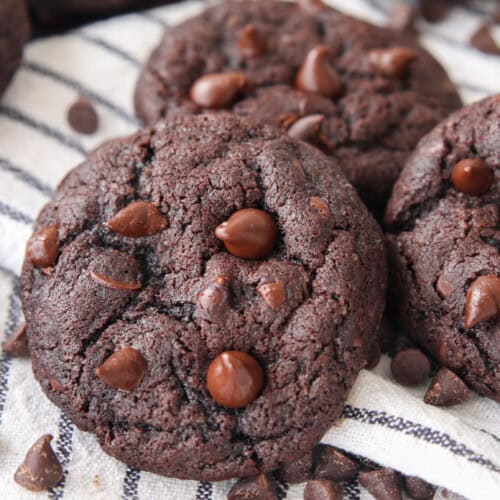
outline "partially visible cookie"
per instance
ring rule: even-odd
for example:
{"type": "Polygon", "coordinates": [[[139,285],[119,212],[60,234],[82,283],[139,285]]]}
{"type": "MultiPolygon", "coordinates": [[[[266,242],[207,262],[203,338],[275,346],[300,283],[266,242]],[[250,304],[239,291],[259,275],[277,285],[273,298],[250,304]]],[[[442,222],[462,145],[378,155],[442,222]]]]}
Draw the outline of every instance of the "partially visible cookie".
{"type": "Polygon", "coordinates": [[[30,26],[26,6],[24,0],[2,0],[0,3],[0,96],[7,87],[22,58],[23,47],[30,35],[30,26]]]}
{"type": "Polygon", "coordinates": [[[392,186],[409,154],[420,138],[445,116],[460,106],[460,99],[441,66],[420,46],[413,35],[373,26],[342,14],[315,1],[302,1],[297,4],[273,1],[269,2],[229,2],[208,9],[200,15],[166,32],[159,46],[152,54],[139,79],[135,99],[137,113],[144,122],[152,124],[162,117],[178,114],[198,113],[208,109],[230,109],[238,114],[252,116],[289,131],[292,136],[312,143],[333,157],[370,207],[378,211],[384,207],[392,186]]]}
{"type": "Polygon", "coordinates": [[[34,374],[51,400],[84,430],[95,432],[105,451],[135,467],[175,477],[208,480],[254,475],[273,470],[310,452],[342,411],[343,404],[359,370],[367,363],[384,307],[386,262],[381,231],[346,179],[321,152],[270,127],[230,114],[175,117],[125,139],[111,141],[93,153],[64,179],[55,196],[38,217],[21,278],[22,297],[34,374]]]}
{"type": "Polygon", "coordinates": [[[387,209],[386,218],[392,273],[392,297],[399,306],[400,318],[409,333],[421,346],[478,392],[493,399],[500,400],[500,199],[499,180],[500,158],[500,94],[461,109],[445,120],[421,141],[396,184],[387,209]]]}

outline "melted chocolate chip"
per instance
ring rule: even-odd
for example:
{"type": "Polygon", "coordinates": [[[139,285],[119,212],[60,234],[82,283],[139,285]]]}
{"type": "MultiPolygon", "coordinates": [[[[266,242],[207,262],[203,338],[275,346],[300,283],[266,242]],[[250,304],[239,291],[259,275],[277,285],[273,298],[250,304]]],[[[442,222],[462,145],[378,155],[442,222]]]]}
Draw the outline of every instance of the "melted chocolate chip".
{"type": "Polygon", "coordinates": [[[146,361],[139,351],[131,347],[126,347],[115,351],[110,357],[108,357],[100,367],[96,369],[97,376],[106,384],[116,389],[121,389],[127,391],[131,391],[140,385],[146,371],[146,361]]]}
{"type": "Polygon", "coordinates": [[[307,483],[304,492],[304,500],[342,500],[343,496],[343,491],[341,485],[337,483],[331,481],[325,480],[312,480],[307,483]]]}
{"type": "Polygon", "coordinates": [[[53,438],[49,433],[39,438],[29,450],[24,460],[15,473],[14,478],[15,482],[21,486],[32,491],[41,491],[50,489],[58,485],[63,477],[63,470],[61,465],[50,444],[53,438]]]}
{"type": "Polygon", "coordinates": [[[407,386],[415,386],[424,382],[429,378],[431,371],[431,365],[429,359],[419,350],[415,348],[407,348],[396,353],[391,362],[391,371],[395,380],[401,384],[407,386]]]}
{"type": "Polygon", "coordinates": [[[29,356],[29,352],[27,339],[26,332],[27,331],[26,324],[22,324],[11,337],[7,340],[3,346],[3,351],[11,356],[16,357],[24,357],[29,356]]]}
{"type": "Polygon", "coordinates": [[[375,49],[370,52],[370,59],[372,63],[379,71],[388,76],[392,77],[401,78],[406,75],[412,62],[416,60],[418,56],[416,52],[412,49],[404,47],[392,47],[394,48],[382,49],[375,49]]]}
{"type": "Polygon", "coordinates": [[[321,216],[326,218],[330,216],[331,214],[328,204],[321,198],[316,196],[312,196],[310,199],[310,205],[318,211],[321,215],[321,216]]]}
{"type": "Polygon", "coordinates": [[[286,291],[282,283],[277,282],[275,283],[266,283],[261,285],[257,287],[257,290],[260,294],[268,306],[273,309],[276,310],[285,302],[286,298],[286,291]]]}
{"type": "Polygon", "coordinates": [[[378,470],[362,472],[359,475],[359,482],[368,492],[374,496],[376,500],[402,500],[401,479],[400,474],[391,469],[378,469],[378,470]]]}
{"type": "Polygon", "coordinates": [[[479,159],[465,159],[458,162],[453,168],[451,176],[451,180],[456,190],[468,194],[476,196],[480,195],[488,191],[494,182],[495,178],[493,169],[485,162],[479,159]]]}
{"type": "Polygon", "coordinates": [[[266,211],[250,208],[237,211],[225,222],[218,226],[215,231],[216,237],[222,241],[229,252],[235,256],[247,259],[258,259],[268,256],[274,249],[277,242],[278,232],[276,224],[271,216],[266,211]]]}
{"type": "Polygon", "coordinates": [[[161,231],[168,226],[168,222],[161,213],[156,206],[149,202],[143,201],[136,201],[131,203],[117,213],[112,219],[108,221],[107,226],[110,230],[121,235],[134,238],[147,236],[151,236],[161,231]]]}
{"type": "Polygon", "coordinates": [[[311,451],[290,463],[283,464],[280,468],[278,473],[280,478],[284,481],[292,484],[306,481],[310,479],[312,466],[313,466],[313,455],[311,451]]]}
{"type": "Polygon", "coordinates": [[[223,109],[228,108],[234,103],[239,93],[247,86],[247,79],[245,74],[241,72],[229,72],[225,73],[214,73],[205,75],[196,80],[192,86],[190,92],[190,96],[192,101],[202,108],[217,109],[223,109]]]}
{"type": "Polygon", "coordinates": [[[500,310],[500,278],[492,275],[481,276],[474,281],[469,288],[466,299],[465,322],[464,321],[465,328],[470,329],[481,323],[498,317],[500,310]]]}
{"type": "Polygon", "coordinates": [[[41,268],[49,268],[55,265],[59,251],[58,225],[50,225],[36,232],[30,239],[27,245],[26,256],[33,266],[41,268]]]}
{"type": "Polygon", "coordinates": [[[319,444],[315,449],[315,466],[313,476],[316,479],[336,481],[347,481],[354,478],[358,469],[358,464],[339,450],[332,446],[319,444]]]}
{"type": "Polygon", "coordinates": [[[277,500],[277,490],[275,482],[272,477],[265,474],[260,474],[258,475],[241,479],[236,482],[228,493],[228,500],[277,500]]]}
{"type": "Polygon", "coordinates": [[[267,49],[267,45],[266,40],[253,24],[248,24],[243,29],[240,35],[238,43],[238,51],[245,57],[256,57],[265,54],[267,49]]]}
{"type": "Polygon", "coordinates": [[[246,353],[238,351],[228,351],[222,353],[213,360],[210,365],[207,374],[207,388],[214,400],[221,405],[228,408],[241,408],[254,401],[262,390],[264,380],[263,371],[260,365],[253,357],[246,353]]]}
{"type": "Polygon", "coordinates": [[[435,492],[437,488],[436,487],[417,477],[413,476],[407,476],[403,478],[404,488],[408,495],[414,500],[431,500],[434,496],[435,492]]]}
{"type": "Polygon", "coordinates": [[[314,114],[299,119],[290,126],[288,130],[288,135],[292,138],[306,142],[315,142],[318,138],[321,130],[321,126],[325,118],[320,114],[314,114]]]}
{"type": "Polygon", "coordinates": [[[140,289],[142,285],[139,278],[139,264],[135,259],[126,253],[115,250],[105,250],[95,258],[89,269],[90,276],[94,282],[111,289],[132,291],[140,289]]]}
{"type": "Polygon", "coordinates": [[[93,280],[98,283],[106,287],[114,289],[123,290],[137,290],[141,288],[141,283],[137,282],[132,282],[130,283],[121,281],[113,278],[109,276],[103,275],[95,271],[90,270],[90,275],[93,280]]]}
{"type": "Polygon", "coordinates": [[[447,368],[441,368],[434,377],[424,398],[424,401],[428,404],[436,406],[450,406],[462,403],[471,397],[471,392],[465,384],[457,375],[447,368]]]}
{"type": "Polygon", "coordinates": [[[325,45],[319,45],[309,52],[296,77],[295,85],[298,89],[305,92],[310,92],[334,99],[341,95],[343,87],[340,76],[330,62],[332,55],[331,49],[325,45]]]}
{"type": "Polygon", "coordinates": [[[97,113],[92,103],[87,98],[80,98],[72,104],[68,111],[67,118],[69,124],[76,132],[89,135],[94,134],[97,130],[99,121],[97,113]]]}
{"type": "Polygon", "coordinates": [[[198,302],[202,315],[206,319],[211,319],[213,315],[219,313],[224,309],[229,307],[230,297],[229,298],[230,291],[229,287],[230,281],[228,277],[224,276],[220,276],[213,280],[215,281],[198,295],[198,302]]]}

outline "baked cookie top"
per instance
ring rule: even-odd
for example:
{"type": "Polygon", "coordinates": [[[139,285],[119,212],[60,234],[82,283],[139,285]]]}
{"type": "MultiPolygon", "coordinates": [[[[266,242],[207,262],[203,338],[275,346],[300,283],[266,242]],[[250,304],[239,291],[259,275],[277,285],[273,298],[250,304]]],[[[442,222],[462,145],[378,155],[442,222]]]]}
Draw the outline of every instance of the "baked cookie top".
{"type": "Polygon", "coordinates": [[[407,157],[420,138],[448,114],[460,106],[460,99],[441,66],[419,45],[414,36],[376,27],[342,14],[315,1],[292,2],[229,2],[208,9],[197,17],[167,31],[145,66],[137,84],[135,100],[137,113],[144,122],[151,124],[166,116],[182,113],[196,113],[209,109],[229,109],[241,115],[250,115],[288,130],[291,136],[311,142],[333,157],[370,207],[380,209],[384,207],[392,187],[407,157]]]}
{"type": "Polygon", "coordinates": [[[394,295],[401,300],[401,316],[408,326],[412,335],[442,363],[464,378],[477,391],[496,400],[500,399],[500,198],[499,184],[500,154],[500,96],[496,95],[471,105],[451,115],[422,140],[409,160],[396,184],[387,209],[386,218],[396,283],[394,295]]]}
{"type": "Polygon", "coordinates": [[[21,285],[34,373],[49,397],[83,429],[95,432],[105,451],[138,468],[181,478],[214,480],[271,470],[310,451],[337,417],[359,370],[365,365],[383,309],[385,289],[385,258],[381,232],[349,183],[319,150],[287,137],[277,129],[228,114],[175,117],[126,139],[111,141],[93,153],[63,180],[53,200],[42,210],[28,246],[21,285]]]}

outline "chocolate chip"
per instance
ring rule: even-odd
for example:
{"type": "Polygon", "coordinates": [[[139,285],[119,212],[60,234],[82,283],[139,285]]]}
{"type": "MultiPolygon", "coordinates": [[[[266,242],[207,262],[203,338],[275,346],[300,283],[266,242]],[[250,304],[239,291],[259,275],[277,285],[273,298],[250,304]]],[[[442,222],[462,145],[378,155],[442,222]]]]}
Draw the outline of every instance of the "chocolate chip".
{"type": "Polygon", "coordinates": [[[325,45],[319,45],[313,49],[308,53],[304,62],[299,70],[295,81],[296,87],[300,90],[317,94],[334,99],[341,95],[343,87],[340,76],[330,62],[332,55],[331,49],[325,45]]]}
{"type": "Polygon", "coordinates": [[[273,309],[276,310],[285,302],[286,298],[286,291],[282,283],[276,282],[274,283],[266,283],[261,285],[257,287],[257,290],[260,294],[268,306],[273,309]]]}
{"type": "Polygon", "coordinates": [[[500,55],[500,48],[491,34],[490,27],[487,23],[482,23],[479,27],[471,36],[469,40],[470,44],[477,49],[482,52],[488,54],[496,55],[500,55]]]}
{"type": "Polygon", "coordinates": [[[288,130],[288,135],[294,139],[301,140],[305,142],[313,142],[317,140],[321,130],[321,126],[324,120],[324,116],[320,114],[314,114],[299,119],[292,124],[288,130]]]}
{"type": "Polygon", "coordinates": [[[262,389],[264,380],[263,371],[257,360],[247,353],[236,351],[228,351],[220,354],[212,361],[208,369],[207,376],[207,388],[214,400],[221,405],[228,408],[240,408],[245,406],[256,399],[262,389]]]}
{"type": "Polygon", "coordinates": [[[471,392],[465,384],[457,375],[447,368],[441,368],[434,377],[424,398],[425,403],[437,406],[450,406],[462,403],[471,397],[471,392]]]}
{"type": "Polygon", "coordinates": [[[354,478],[358,469],[358,464],[353,460],[337,449],[331,446],[320,444],[314,449],[315,459],[315,464],[313,476],[316,479],[336,481],[346,481],[354,478]]]}
{"type": "Polygon", "coordinates": [[[245,57],[256,57],[265,54],[267,47],[266,40],[262,34],[257,29],[254,25],[248,24],[243,29],[240,35],[238,43],[238,51],[245,57]]]}
{"type": "Polygon", "coordinates": [[[415,348],[407,348],[396,353],[391,362],[391,371],[395,380],[401,384],[407,386],[415,386],[424,382],[429,378],[431,371],[431,364],[428,358],[419,350],[415,348]]]}
{"type": "Polygon", "coordinates": [[[394,6],[391,11],[389,21],[389,27],[395,31],[403,33],[417,33],[416,24],[417,12],[413,5],[401,2],[394,6]]]}
{"type": "Polygon", "coordinates": [[[498,317],[500,310],[500,278],[493,275],[481,276],[474,281],[469,288],[467,293],[464,326],[468,329],[472,328],[481,323],[498,317]]]}
{"type": "Polygon", "coordinates": [[[275,482],[270,476],[263,474],[241,479],[236,482],[228,493],[228,500],[277,500],[277,490],[275,482]]]}
{"type": "Polygon", "coordinates": [[[325,480],[312,480],[307,483],[304,492],[304,500],[342,500],[343,496],[343,491],[341,485],[331,481],[325,480]]]}
{"type": "Polygon", "coordinates": [[[456,190],[468,194],[476,196],[480,195],[488,191],[491,187],[495,179],[495,175],[493,170],[485,161],[478,159],[465,159],[458,162],[453,168],[451,176],[451,180],[456,190]]]}
{"type": "Polygon", "coordinates": [[[304,13],[313,15],[326,9],[327,9],[327,5],[320,0],[296,0],[299,7],[304,13]]]}
{"type": "Polygon", "coordinates": [[[58,256],[59,250],[58,225],[50,225],[36,232],[30,239],[27,245],[26,256],[33,266],[41,268],[48,268],[54,265],[58,256]]]}
{"type": "Polygon", "coordinates": [[[134,258],[127,254],[116,250],[111,249],[104,251],[95,258],[89,269],[91,279],[100,285],[113,289],[131,291],[140,289],[142,285],[139,278],[139,264],[134,258]]]}
{"type": "Polygon", "coordinates": [[[300,118],[299,114],[292,112],[279,116],[274,122],[279,128],[286,130],[287,130],[300,118]]]}
{"type": "Polygon", "coordinates": [[[277,241],[278,232],[276,224],[271,216],[266,212],[262,210],[251,208],[236,211],[226,222],[221,224],[216,228],[215,233],[216,237],[222,241],[229,252],[235,256],[247,259],[258,259],[268,256],[275,248],[277,241]]]}
{"type": "Polygon", "coordinates": [[[306,481],[311,478],[311,471],[313,464],[313,456],[312,452],[310,452],[292,462],[284,464],[281,466],[278,472],[279,477],[284,481],[292,484],[299,483],[306,481]]]}
{"type": "Polygon", "coordinates": [[[407,476],[403,478],[404,488],[409,497],[415,500],[431,500],[434,496],[435,492],[437,488],[436,487],[417,477],[413,476],[407,476]]]}
{"type": "Polygon", "coordinates": [[[386,49],[375,49],[370,51],[370,60],[375,67],[384,74],[391,77],[401,78],[406,76],[412,62],[416,60],[418,56],[417,52],[412,49],[404,47],[393,47],[386,49]]]}
{"type": "Polygon", "coordinates": [[[107,222],[107,227],[112,231],[121,235],[134,238],[147,236],[151,236],[163,230],[168,226],[168,222],[156,206],[149,202],[143,201],[136,201],[129,204],[118,212],[112,219],[107,222]]]}
{"type": "Polygon", "coordinates": [[[53,438],[49,433],[39,438],[28,451],[23,462],[18,468],[14,475],[14,479],[16,483],[25,488],[32,491],[41,491],[50,489],[58,485],[63,477],[63,470],[61,465],[50,444],[53,438]]]}
{"type": "Polygon", "coordinates": [[[24,357],[29,356],[29,352],[26,333],[26,324],[22,324],[9,338],[3,345],[3,351],[7,354],[13,357],[24,357]]]}
{"type": "Polygon", "coordinates": [[[420,0],[420,8],[422,16],[429,22],[433,23],[438,22],[444,19],[448,13],[449,7],[449,0],[420,0]]]}
{"type": "Polygon", "coordinates": [[[245,74],[241,72],[229,72],[225,73],[214,73],[205,75],[196,80],[192,86],[190,92],[190,96],[192,101],[202,108],[217,109],[223,109],[228,108],[234,103],[239,93],[247,86],[247,79],[245,74]]]}
{"type": "Polygon", "coordinates": [[[378,470],[362,472],[359,475],[359,482],[370,494],[374,496],[376,500],[402,500],[401,479],[400,474],[391,469],[378,469],[378,470]]]}
{"type": "Polygon", "coordinates": [[[146,371],[146,362],[140,351],[128,346],[117,350],[109,357],[104,362],[96,371],[97,376],[106,384],[116,389],[121,389],[127,391],[131,391],[140,385],[146,371]]]}
{"type": "Polygon", "coordinates": [[[98,128],[98,115],[92,103],[87,98],[80,98],[72,104],[68,111],[67,118],[69,124],[78,133],[90,135],[95,133],[98,128]]]}

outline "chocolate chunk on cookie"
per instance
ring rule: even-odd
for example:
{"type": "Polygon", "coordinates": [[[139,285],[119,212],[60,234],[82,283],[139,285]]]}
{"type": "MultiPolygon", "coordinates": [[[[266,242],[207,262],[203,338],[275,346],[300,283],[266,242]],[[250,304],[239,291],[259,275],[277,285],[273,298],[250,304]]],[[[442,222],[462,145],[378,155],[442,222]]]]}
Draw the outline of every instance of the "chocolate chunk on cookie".
{"type": "Polygon", "coordinates": [[[394,183],[406,159],[420,138],[449,113],[460,106],[460,99],[441,66],[420,46],[413,35],[370,25],[342,14],[318,2],[271,2],[227,2],[208,9],[200,15],[168,31],[144,68],[137,85],[135,99],[137,114],[148,125],[167,115],[200,113],[208,109],[226,109],[282,127],[293,137],[310,142],[327,153],[344,172],[370,207],[378,211],[384,207],[394,183]]]}
{"type": "Polygon", "coordinates": [[[401,323],[412,338],[441,364],[447,367],[469,386],[486,396],[500,401],[500,193],[499,189],[500,95],[496,95],[469,106],[451,115],[422,140],[396,183],[386,214],[391,265],[393,277],[391,289],[395,307],[399,309],[401,323]]]}
{"type": "Polygon", "coordinates": [[[376,336],[384,305],[385,257],[381,231],[346,179],[322,152],[276,129],[235,115],[221,113],[171,118],[126,139],[109,141],[64,178],[53,200],[41,211],[23,270],[21,284],[34,372],[46,394],[82,429],[95,433],[104,450],[134,467],[181,478],[211,480],[263,474],[308,454],[338,417],[358,372],[365,366],[376,336]],[[53,227],[49,243],[39,233],[53,227]]]}

